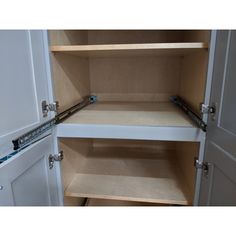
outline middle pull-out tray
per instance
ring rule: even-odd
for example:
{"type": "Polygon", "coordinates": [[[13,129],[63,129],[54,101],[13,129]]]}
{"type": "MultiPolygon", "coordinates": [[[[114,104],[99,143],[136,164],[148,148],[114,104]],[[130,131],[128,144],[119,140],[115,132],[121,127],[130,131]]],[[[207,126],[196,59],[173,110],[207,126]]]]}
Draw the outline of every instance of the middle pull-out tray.
{"type": "Polygon", "coordinates": [[[57,137],[98,138],[127,139],[154,140],[185,141],[200,141],[203,132],[190,120],[186,114],[173,104],[169,102],[97,102],[84,108],[73,115],[57,126],[57,137]]]}

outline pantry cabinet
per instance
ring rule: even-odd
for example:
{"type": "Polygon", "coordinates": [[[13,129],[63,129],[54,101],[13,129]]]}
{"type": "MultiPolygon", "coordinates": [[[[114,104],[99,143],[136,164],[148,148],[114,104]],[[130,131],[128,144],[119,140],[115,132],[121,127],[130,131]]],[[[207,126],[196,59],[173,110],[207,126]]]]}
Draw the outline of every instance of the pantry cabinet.
{"type": "Polygon", "coordinates": [[[236,116],[234,107],[235,95],[233,91],[236,86],[234,77],[235,45],[236,31],[184,30],[73,30],[27,31],[0,31],[1,53],[1,100],[2,119],[0,133],[0,205],[92,205],[232,205],[236,205],[236,175],[235,122],[236,116]]]}

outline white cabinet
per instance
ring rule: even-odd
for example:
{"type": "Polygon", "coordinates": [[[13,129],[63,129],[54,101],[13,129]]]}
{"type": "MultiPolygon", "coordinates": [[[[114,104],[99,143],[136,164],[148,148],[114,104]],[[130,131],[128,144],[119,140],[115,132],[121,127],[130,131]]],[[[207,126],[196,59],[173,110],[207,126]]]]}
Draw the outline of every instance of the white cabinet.
{"type": "MultiPolygon", "coordinates": [[[[5,47],[13,48],[12,55],[18,46],[25,53],[31,50],[26,61],[15,58],[13,68],[28,62],[28,67],[23,65],[19,72],[9,70],[9,62],[2,57],[6,67],[4,72],[11,80],[2,77],[5,121],[8,126],[3,126],[2,137],[12,129],[12,135],[4,140],[6,148],[1,150],[3,156],[9,154],[10,141],[14,140],[15,149],[20,149],[19,153],[0,165],[0,176],[6,176],[6,172],[11,172],[11,165],[17,167],[25,160],[31,167],[18,172],[25,173],[12,185],[13,180],[0,180],[2,199],[6,199],[6,195],[17,193],[18,198],[9,202],[2,200],[1,205],[60,205],[64,201],[64,205],[83,205],[87,198],[87,205],[95,205],[117,204],[108,201],[123,201],[123,204],[184,205],[219,205],[236,204],[227,197],[221,197],[216,201],[210,200],[217,192],[221,182],[228,183],[232,191],[235,185],[235,176],[230,174],[224,179],[217,174],[218,182],[214,180],[214,176],[211,170],[214,165],[224,173],[229,170],[210,156],[208,145],[213,136],[208,135],[208,123],[213,122],[209,130],[215,125],[222,109],[228,109],[231,96],[230,90],[234,86],[233,77],[234,72],[230,63],[234,58],[233,49],[234,31],[216,32],[212,31],[116,30],[105,31],[89,30],[58,30],[49,32],[37,31],[13,31],[9,33],[2,31],[5,39],[5,47]],[[19,98],[31,103],[27,112],[13,102],[19,98]],[[216,100],[213,95],[210,99],[211,85],[219,90],[218,95],[224,93],[229,95],[216,100]],[[51,169],[49,156],[58,154],[61,149],[65,158],[59,163],[56,156],[51,169]],[[200,102],[213,107],[202,114],[199,109],[200,102]],[[7,44],[7,38],[14,37],[10,34],[15,34],[13,46],[7,44]],[[38,195],[34,188],[38,180],[39,188],[45,188],[38,195]],[[47,103],[46,116],[42,110],[42,101],[47,103]],[[16,90],[16,97],[6,92],[11,88],[16,90]],[[18,89],[14,84],[16,79],[22,79],[18,89]],[[7,123],[9,111],[20,116],[12,116],[7,123]],[[216,70],[226,71],[220,78],[216,70]],[[8,112],[7,100],[10,100],[11,108],[8,112]],[[23,185],[27,190],[22,194],[20,190],[23,185]],[[24,83],[31,87],[24,91],[24,83]],[[22,129],[18,134],[14,125],[22,129]],[[31,35],[31,44],[28,40],[26,35],[31,35]],[[212,182],[216,186],[212,194],[212,182]],[[54,106],[57,100],[59,107],[54,106]],[[20,41],[16,41],[18,33],[20,41]],[[226,87],[220,86],[226,82],[226,87]],[[35,128],[33,132],[25,133],[35,128]],[[205,138],[208,140],[205,148],[205,138]],[[28,129],[21,128],[28,125],[28,129]],[[196,160],[196,169],[193,162],[196,160]],[[226,66],[221,68],[222,63],[226,66]]],[[[221,147],[229,153],[225,158],[231,157],[234,164],[234,149],[230,146],[221,147]]],[[[223,115],[223,123],[231,132],[232,120],[223,115]]],[[[235,140],[233,133],[228,139],[235,140]]],[[[229,112],[231,117],[235,115],[229,112]]]]}

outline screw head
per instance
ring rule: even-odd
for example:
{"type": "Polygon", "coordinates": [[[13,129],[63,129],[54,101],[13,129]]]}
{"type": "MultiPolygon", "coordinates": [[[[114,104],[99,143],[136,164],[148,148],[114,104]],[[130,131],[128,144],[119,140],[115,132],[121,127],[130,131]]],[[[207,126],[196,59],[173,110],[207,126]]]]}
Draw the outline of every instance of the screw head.
{"type": "Polygon", "coordinates": [[[0,185],[0,190],[3,190],[3,186],[0,185]]]}

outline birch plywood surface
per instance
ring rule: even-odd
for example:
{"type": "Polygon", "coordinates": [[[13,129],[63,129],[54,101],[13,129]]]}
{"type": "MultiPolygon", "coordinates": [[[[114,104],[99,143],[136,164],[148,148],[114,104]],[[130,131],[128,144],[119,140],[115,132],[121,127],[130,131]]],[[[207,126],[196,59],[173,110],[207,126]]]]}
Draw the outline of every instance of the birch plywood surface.
{"type": "Polygon", "coordinates": [[[97,102],[97,103],[90,105],[87,107],[68,118],[64,123],[67,124],[93,124],[110,125],[147,126],[167,126],[190,127],[195,127],[192,123],[181,110],[174,105],[170,103],[136,103],[128,102],[124,103],[120,102],[97,102]]]}
{"type": "Polygon", "coordinates": [[[96,58],[89,58],[89,72],[91,89],[91,93],[98,96],[98,101],[163,101],[169,101],[169,97],[174,94],[178,94],[179,83],[180,79],[181,57],[159,57],[152,56],[148,57],[130,57],[96,58]]]}
{"type": "Polygon", "coordinates": [[[160,152],[152,153],[135,150],[131,148],[121,148],[119,149],[115,148],[95,148],[89,155],[81,167],[81,170],[77,173],[65,192],[66,196],[121,200],[160,203],[186,205],[190,203],[185,190],[186,185],[175,164],[173,152],[160,152]]]}
{"type": "Polygon", "coordinates": [[[122,201],[106,199],[95,199],[89,198],[86,203],[86,206],[118,206],[169,206],[167,205],[162,204],[146,203],[142,202],[126,201],[122,201]]]}
{"type": "Polygon", "coordinates": [[[93,57],[93,56],[97,57],[102,56],[113,56],[136,55],[154,55],[167,54],[165,53],[171,54],[184,55],[196,51],[208,48],[208,44],[200,42],[194,42],[190,43],[154,43],[132,44],[118,44],[96,45],[65,45],[51,46],[51,52],[60,52],[72,54],[79,56],[88,56],[93,57]]]}

